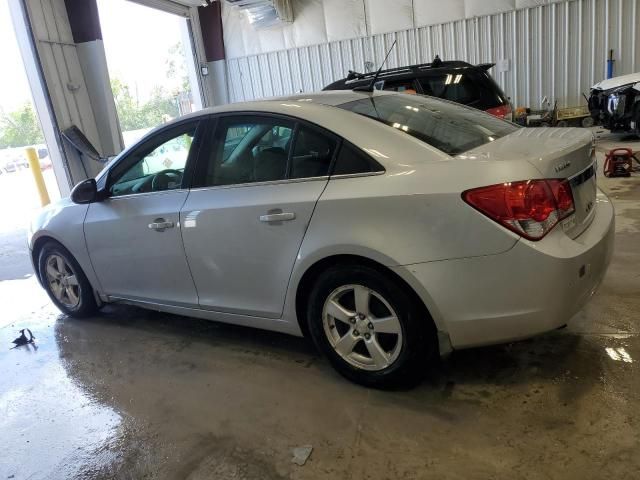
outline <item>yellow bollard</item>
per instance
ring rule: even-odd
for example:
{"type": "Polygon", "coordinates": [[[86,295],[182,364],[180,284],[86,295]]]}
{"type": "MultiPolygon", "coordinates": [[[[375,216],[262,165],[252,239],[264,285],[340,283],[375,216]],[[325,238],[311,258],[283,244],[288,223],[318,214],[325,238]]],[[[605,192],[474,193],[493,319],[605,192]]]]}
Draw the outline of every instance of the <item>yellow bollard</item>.
{"type": "Polygon", "coordinates": [[[44,206],[50,203],[50,199],[47,190],[40,166],[37,152],[35,148],[30,147],[25,149],[25,153],[27,157],[30,169],[34,178],[40,199],[41,206],[44,206]]]}

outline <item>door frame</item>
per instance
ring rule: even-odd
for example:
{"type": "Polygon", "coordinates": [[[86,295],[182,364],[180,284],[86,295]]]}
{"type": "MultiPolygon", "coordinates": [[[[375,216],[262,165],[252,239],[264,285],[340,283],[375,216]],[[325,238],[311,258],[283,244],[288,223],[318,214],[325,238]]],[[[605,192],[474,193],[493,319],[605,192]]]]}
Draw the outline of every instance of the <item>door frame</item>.
{"type": "Polygon", "coordinates": [[[206,66],[206,57],[202,35],[198,10],[196,6],[188,6],[176,1],[170,0],[127,0],[127,1],[158,10],[184,18],[186,21],[182,29],[182,41],[186,50],[188,75],[193,94],[194,102],[199,109],[205,108],[214,105],[212,93],[202,74],[203,71],[202,66],[206,66]]]}

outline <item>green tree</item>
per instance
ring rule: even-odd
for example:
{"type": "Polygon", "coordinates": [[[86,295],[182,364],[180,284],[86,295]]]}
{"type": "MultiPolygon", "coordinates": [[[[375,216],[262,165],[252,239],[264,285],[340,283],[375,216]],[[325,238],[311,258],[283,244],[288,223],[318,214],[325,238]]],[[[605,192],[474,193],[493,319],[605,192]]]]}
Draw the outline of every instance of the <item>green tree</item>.
{"type": "Polygon", "coordinates": [[[140,113],[144,123],[148,126],[155,126],[166,121],[167,117],[173,118],[177,117],[179,113],[176,101],[175,96],[166,92],[163,87],[157,86],[152,90],[150,99],[140,107],[140,113]]]}
{"type": "Polygon", "coordinates": [[[138,104],[131,94],[130,87],[119,79],[113,78],[111,81],[111,87],[121,127],[123,131],[134,130],[145,127],[142,123],[140,117],[138,104]]]}
{"type": "Polygon", "coordinates": [[[43,143],[44,139],[36,114],[31,103],[27,102],[17,110],[9,113],[0,112],[0,148],[4,148],[28,146],[43,143]]]}
{"type": "Polygon", "coordinates": [[[121,127],[123,131],[127,131],[153,127],[163,123],[167,117],[174,118],[179,115],[178,108],[174,96],[168,93],[161,87],[157,86],[153,89],[150,99],[144,103],[140,103],[135,99],[131,93],[130,87],[119,79],[115,78],[111,80],[111,86],[121,127]]]}
{"type": "Polygon", "coordinates": [[[171,80],[178,83],[177,90],[173,92],[176,96],[181,93],[184,92],[189,94],[191,91],[191,87],[189,82],[186,58],[186,53],[182,42],[178,42],[170,47],[168,51],[168,56],[165,62],[167,70],[166,77],[171,80]]]}

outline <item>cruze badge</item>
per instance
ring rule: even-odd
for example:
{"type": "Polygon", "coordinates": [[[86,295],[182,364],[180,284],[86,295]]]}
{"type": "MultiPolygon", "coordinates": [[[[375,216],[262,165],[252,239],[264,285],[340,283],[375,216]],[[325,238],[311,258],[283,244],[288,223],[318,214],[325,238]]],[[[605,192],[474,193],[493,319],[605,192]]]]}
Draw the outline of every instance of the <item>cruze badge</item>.
{"type": "Polygon", "coordinates": [[[565,161],[565,162],[560,164],[555,167],[555,171],[558,172],[559,172],[567,168],[571,165],[571,162],[569,161],[565,161]]]}

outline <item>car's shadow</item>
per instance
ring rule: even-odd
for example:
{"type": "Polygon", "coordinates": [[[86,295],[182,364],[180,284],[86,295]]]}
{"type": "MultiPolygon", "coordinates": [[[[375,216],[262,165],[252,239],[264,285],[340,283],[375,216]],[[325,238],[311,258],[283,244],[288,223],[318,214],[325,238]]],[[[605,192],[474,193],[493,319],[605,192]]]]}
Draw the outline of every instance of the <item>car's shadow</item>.
{"type": "MultiPolygon", "coordinates": [[[[315,349],[310,340],[277,333],[162,313],[126,306],[107,306],[100,316],[79,320],[63,317],[56,323],[56,337],[62,358],[83,357],[95,364],[100,362],[100,355],[119,355],[118,343],[138,343],[143,350],[145,340],[159,337],[165,350],[187,358],[190,347],[197,344],[254,357],[261,357],[326,369],[327,381],[341,381],[315,349]],[[109,343],[117,348],[103,348],[109,343]]],[[[425,370],[425,379],[416,389],[437,392],[442,396],[450,397],[455,390],[463,386],[472,387],[493,386],[504,387],[550,380],[554,381],[569,376],[582,378],[584,389],[589,380],[597,381],[602,352],[598,346],[579,335],[568,332],[552,332],[536,338],[511,344],[457,351],[425,370]]],[[[573,389],[567,396],[574,396],[580,392],[573,389]]],[[[82,363],[75,363],[76,368],[81,368],[82,363]]]]}

